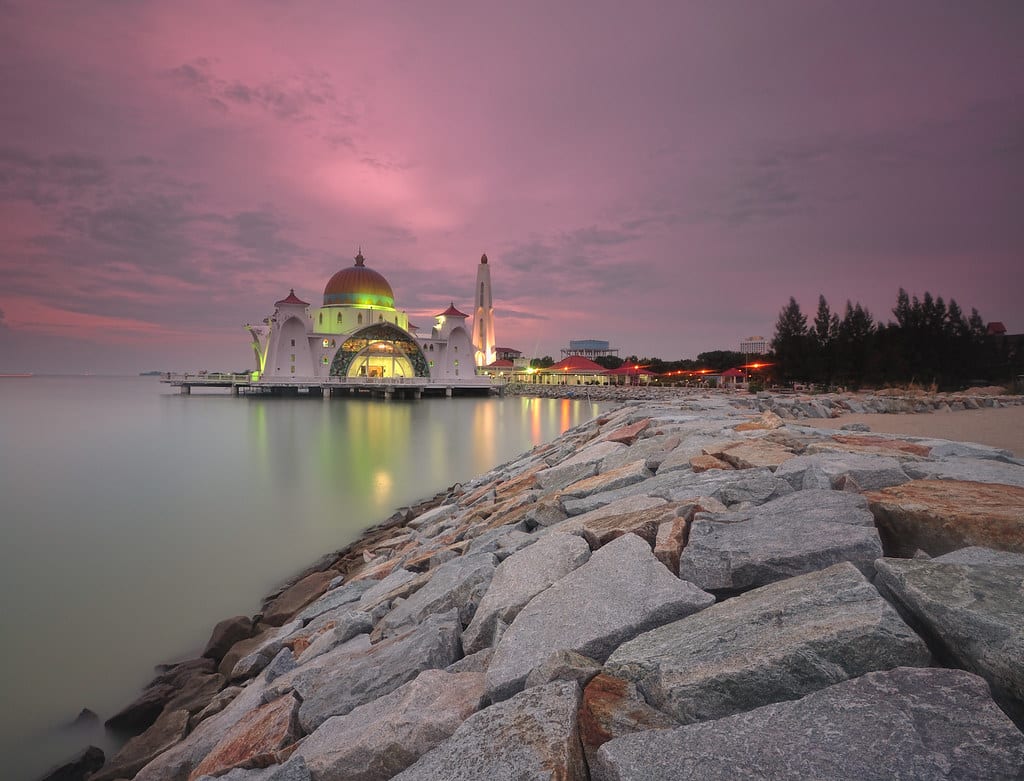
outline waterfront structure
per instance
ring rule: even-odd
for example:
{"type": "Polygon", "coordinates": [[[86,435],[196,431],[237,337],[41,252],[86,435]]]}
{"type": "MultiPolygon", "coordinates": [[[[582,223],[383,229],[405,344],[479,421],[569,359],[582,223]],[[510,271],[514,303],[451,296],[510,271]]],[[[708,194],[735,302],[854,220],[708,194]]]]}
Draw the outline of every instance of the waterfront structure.
{"type": "Polygon", "coordinates": [[[570,340],[568,348],[561,348],[561,354],[563,359],[574,356],[580,356],[591,360],[596,357],[613,356],[617,357],[618,352],[618,348],[611,348],[608,341],[589,339],[583,340],[570,340]]]}
{"type": "Polygon", "coordinates": [[[322,306],[315,307],[296,296],[293,289],[287,297],[275,302],[275,310],[260,324],[247,326],[258,366],[252,380],[406,379],[447,380],[474,375],[474,348],[466,324],[467,316],[452,305],[435,317],[435,323],[428,337],[419,335],[409,323],[407,313],[396,308],[392,287],[381,274],[367,267],[360,250],[353,266],[340,270],[330,278],[324,289],[322,306]]]}
{"type": "Polygon", "coordinates": [[[768,354],[770,351],[770,342],[764,336],[750,336],[740,342],[739,352],[743,354],[768,354]]]}
{"type": "Polygon", "coordinates": [[[583,356],[570,356],[547,368],[539,369],[532,373],[530,381],[540,384],[575,385],[609,385],[608,372],[604,367],[583,356]]]}
{"type": "Polygon", "coordinates": [[[495,346],[494,315],[491,287],[490,271],[487,255],[482,254],[477,270],[476,282],[474,290],[475,301],[473,331],[473,342],[475,349],[475,365],[479,367],[487,366],[496,360],[495,346]]]}

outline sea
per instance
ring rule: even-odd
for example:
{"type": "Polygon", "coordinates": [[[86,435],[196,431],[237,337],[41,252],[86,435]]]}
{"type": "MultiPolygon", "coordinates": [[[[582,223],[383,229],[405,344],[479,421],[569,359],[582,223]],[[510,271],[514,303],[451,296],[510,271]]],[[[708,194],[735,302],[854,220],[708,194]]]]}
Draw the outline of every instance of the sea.
{"type": "Polygon", "coordinates": [[[402,400],[241,397],[214,390],[182,395],[154,377],[36,376],[0,380],[0,777],[30,781],[92,743],[110,752],[120,744],[97,723],[73,724],[83,707],[105,719],[135,698],[153,676],[155,665],[190,658],[200,653],[214,624],[225,617],[257,612],[262,596],[322,555],[341,548],[393,512],[486,471],[610,409],[612,405],[581,400],[511,397],[402,400]]]}

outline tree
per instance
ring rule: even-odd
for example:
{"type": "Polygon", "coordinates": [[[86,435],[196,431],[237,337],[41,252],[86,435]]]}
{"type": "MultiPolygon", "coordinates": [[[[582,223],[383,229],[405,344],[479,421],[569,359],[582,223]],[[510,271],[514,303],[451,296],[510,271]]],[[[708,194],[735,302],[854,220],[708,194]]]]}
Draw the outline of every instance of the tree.
{"type": "Polygon", "coordinates": [[[810,333],[814,343],[814,373],[815,379],[827,384],[831,383],[834,366],[834,343],[839,330],[839,317],[831,313],[824,295],[819,295],[819,304],[813,327],[810,333]]]}
{"type": "Polygon", "coordinates": [[[624,361],[622,358],[614,355],[607,355],[605,356],[598,356],[594,358],[594,362],[609,370],[614,370],[619,368],[623,365],[624,361]]]}
{"type": "Polygon", "coordinates": [[[535,358],[530,361],[530,366],[533,368],[548,368],[555,363],[554,359],[550,356],[545,356],[541,358],[535,358]]]}
{"type": "Polygon", "coordinates": [[[772,348],[779,365],[779,370],[784,380],[802,379],[807,377],[808,340],[807,321],[795,299],[791,296],[788,303],[781,311],[778,318],[774,337],[772,341],[772,348]]]}
{"type": "Polygon", "coordinates": [[[746,358],[744,354],[739,352],[718,350],[700,353],[697,357],[697,362],[701,367],[710,369],[719,372],[736,367],[745,363],[746,358]]]}

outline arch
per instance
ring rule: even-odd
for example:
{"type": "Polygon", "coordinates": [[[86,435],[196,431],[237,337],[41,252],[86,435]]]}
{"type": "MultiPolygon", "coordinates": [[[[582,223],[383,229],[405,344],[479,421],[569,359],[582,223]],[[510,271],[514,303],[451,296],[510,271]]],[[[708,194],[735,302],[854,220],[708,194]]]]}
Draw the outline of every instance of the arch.
{"type": "Polygon", "coordinates": [[[347,338],[336,352],[330,368],[330,376],[339,377],[362,376],[362,371],[380,367],[385,377],[400,373],[405,376],[430,377],[429,367],[421,349],[413,337],[402,329],[388,322],[371,325],[357,331],[347,338]]]}

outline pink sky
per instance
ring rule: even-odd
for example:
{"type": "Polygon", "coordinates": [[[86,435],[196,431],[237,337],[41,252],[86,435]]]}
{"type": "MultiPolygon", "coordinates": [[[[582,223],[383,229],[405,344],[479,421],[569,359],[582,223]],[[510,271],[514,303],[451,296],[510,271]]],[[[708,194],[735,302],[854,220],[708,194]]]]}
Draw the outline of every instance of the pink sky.
{"type": "Polygon", "coordinates": [[[468,312],[477,261],[484,251],[491,261],[499,342],[533,355],[557,355],[570,339],[608,339],[625,354],[680,358],[715,349],[735,349],[746,335],[772,335],[777,314],[792,294],[811,315],[822,292],[839,311],[850,298],[887,321],[899,288],[951,298],[1018,333],[1024,329],[1024,8],[1018,2],[889,2],[511,3],[173,2],[0,2],[0,371],[125,371],[248,367],[252,360],[242,325],[262,319],[289,289],[317,304],[327,279],[362,247],[368,264],[390,280],[399,306],[424,328],[451,301],[468,312]]]}

